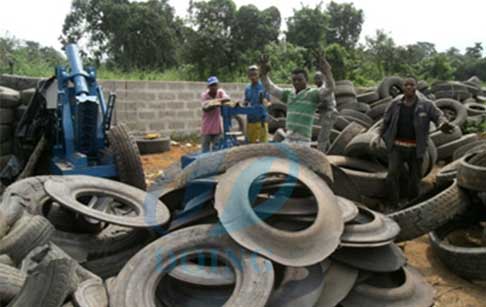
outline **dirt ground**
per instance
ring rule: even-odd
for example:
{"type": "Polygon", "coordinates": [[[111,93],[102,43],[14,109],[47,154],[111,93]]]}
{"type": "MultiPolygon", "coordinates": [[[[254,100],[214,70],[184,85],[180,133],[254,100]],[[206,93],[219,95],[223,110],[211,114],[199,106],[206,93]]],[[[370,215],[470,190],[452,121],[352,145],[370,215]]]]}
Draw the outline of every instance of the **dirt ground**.
{"type": "MultiPolygon", "coordinates": [[[[436,303],[435,307],[477,307],[486,306],[486,283],[472,283],[461,278],[448,271],[440,262],[438,258],[434,255],[428,241],[428,237],[425,236],[418,239],[401,244],[407,257],[409,264],[415,267],[424,275],[426,279],[435,289],[436,303]]],[[[172,146],[172,150],[166,153],[153,155],[146,155],[142,157],[147,179],[149,186],[160,174],[162,169],[179,160],[182,155],[199,150],[198,145],[190,144],[179,144],[176,146],[172,146]]]]}

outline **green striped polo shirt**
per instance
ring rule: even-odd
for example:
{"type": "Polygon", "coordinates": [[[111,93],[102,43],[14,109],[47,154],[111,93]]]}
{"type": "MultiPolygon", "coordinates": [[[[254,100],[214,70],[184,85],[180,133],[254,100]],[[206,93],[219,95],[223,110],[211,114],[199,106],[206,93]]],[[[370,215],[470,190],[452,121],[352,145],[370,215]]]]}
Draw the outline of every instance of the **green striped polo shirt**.
{"type": "Polygon", "coordinates": [[[291,90],[283,90],[282,101],[287,104],[287,115],[286,126],[287,130],[295,132],[311,140],[312,130],[316,108],[319,103],[320,91],[318,88],[308,88],[301,91],[297,94],[291,90]]]}

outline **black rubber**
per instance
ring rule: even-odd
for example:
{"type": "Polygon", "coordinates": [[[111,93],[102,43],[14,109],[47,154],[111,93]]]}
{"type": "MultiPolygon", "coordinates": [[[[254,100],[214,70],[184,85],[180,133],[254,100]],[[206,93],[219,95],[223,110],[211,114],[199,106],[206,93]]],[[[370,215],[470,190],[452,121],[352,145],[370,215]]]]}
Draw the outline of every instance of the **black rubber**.
{"type": "Polygon", "coordinates": [[[439,161],[443,160],[447,160],[451,158],[452,158],[454,151],[468,144],[478,140],[479,136],[475,133],[471,133],[471,134],[464,135],[460,138],[453,141],[437,147],[438,157],[439,161]]]}
{"type": "Polygon", "coordinates": [[[24,214],[20,219],[16,221],[12,228],[9,231],[0,241],[0,254],[6,254],[10,256],[15,263],[19,264],[28,253],[34,248],[45,244],[50,241],[55,228],[50,224],[48,220],[40,216],[32,216],[28,214],[24,214]]]}
{"type": "Polygon", "coordinates": [[[35,93],[36,89],[34,88],[30,88],[28,89],[27,89],[20,91],[20,99],[22,104],[26,106],[30,103],[31,100],[35,93]]]}
{"type": "Polygon", "coordinates": [[[9,125],[13,123],[15,119],[15,113],[14,109],[4,108],[0,108],[0,124],[7,125],[9,125]]]}
{"type": "Polygon", "coordinates": [[[0,125],[0,143],[6,142],[11,140],[13,136],[13,130],[11,125],[0,125]]]}
{"type": "Polygon", "coordinates": [[[108,299],[108,294],[105,288],[103,281],[100,279],[91,279],[84,282],[79,285],[74,293],[73,298],[76,306],[91,307],[108,307],[109,302],[108,299]]]}
{"type": "Polygon", "coordinates": [[[357,123],[354,122],[345,127],[339,135],[333,142],[330,147],[327,153],[329,155],[344,155],[346,147],[356,136],[365,131],[365,127],[357,123]]]}
{"type": "Polygon", "coordinates": [[[398,95],[404,91],[404,81],[402,78],[393,76],[391,77],[386,77],[379,85],[377,90],[379,95],[381,99],[392,96],[393,97],[397,96],[398,95]]]}
{"type": "Polygon", "coordinates": [[[439,228],[429,234],[430,244],[434,252],[439,258],[442,263],[451,271],[461,277],[470,280],[486,280],[486,247],[468,247],[456,246],[449,241],[447,237],[451,232],[457,229],[466,228],[474,224],[468,222],[465,226],[462,222],[456,221],[452,221],[439,228]]]}
{"type": "Polygon", "coordinates": [[[136,187],[145,191],[146,187],[145,177],[139,151],[135,141],[129,134],[125,125],[121,124],[111,128],[107,134],[110,149],[115,158],[120,181],[136,187]]]}
{"type": "Polygon", "coordinates": [[[386,102],[373,106],[366,114],[367,115],[372,119],[375,121],[376,121],[382,118],[385,113],[386,109],[388,108],[391,103],[391,99],[386,99],[386,102]]]}
{"type": "Polygon", "coordinates": [[[452,133],[445,133],[439,130],[436,131],[430,134],[430,137],[433,142],[437,147],[456,140],[462,137],[463,135],[461,128],[459,126],[455,125],[453,130],[452,133]]]}
{"type": "Polygon", "coordinates": [[[0,264],[0,304],[7,304],[16,296],[17,296],[25,282],[26,275],[14,267],[3,264],[0,264]]]}
{"type": "Polygon", "coordinates": [[[276,119],[279,118],[286,118],[287,109],[287,105],[283,103],[279,102],[272,102],[272,103],[268,108],[268,112],[272,117],[276,119]]]}
{"type": "Polygon", "coordinates": [[[455,150],[453,154],[453,158],[451,159],[455,160],[459,159],[464,156],[468,153],[470,152],[474,152],[482,150],[486,151],[486,139],[482,139],[475,141],[465,145],[455,150]]]}
{"type": "Polygon", "coordinates": [[[68,259],[58,259],[39,266],[33,273],[28,275],[25,283],[20,292],[12,301],[8,306],[12,307],[39,306],[46,307],[60,307],[64,302],[74,291],[77,284],[77,280],[75,270],[76,265],[75,261],[68,259]]]}
{"type": "Polygon", "coordinates": [[[160,280],[170,272],[172,266],[184,257],[196,256],[201,253],[213,253],[218,252],[218,256],[222,258],[226,264],[234,268],[236,283],[239,287],[233,292],[231,297],[226,301],[225,306],[247,306],[264,307],[272,291],[274,280],[274,271],[271,262],[261,257],[251,254],[239,246],[225,233],[211,225],[199,225],[177,231],[163,237],[147,246],[130,260],[117,277],[117,281],[110,292],[110,306],[123,307],[129,307],[156,306],[155,299],[156,289],[160,280]]]}
{"type": "Polygon", "coordinates": [[[350,117],[356,120],[359,120],[359,122],[363,122],[366,123],[366,127],[369,127],[373,125],[374,121],[368,116],[367,115],[355,110],[350,109],[346,109],[339,112],[340,115],[346,118],[346,117],[350,117]]]}
{"type": "Polygon", "coordinates": [[[474,191],[479,192],[486,192],[486,154],[483,150],[483,152],[471,153],[466,155],[461,161],[458,168],[457,173],[458,185],[463,188],[474,191]]]}
{"type": "Polygon", "coordinates": [[[441,187],[435,189],[429,193],[420,197],[416,200],[412,202],[412,206],[392,213],[387,215],[400,225],[401,230],[399,235],[396,239],[397,242],[411,240],[421,236],[445,224],[452,219],[458,214],[464,212],[467,208],[469,201],[467,197],[459,187],[456,180],[441,187]]]}
{"type": "Polygon", "coordinates": [[[370,104],[380,99],[380,97],[377,91],[375,90],[373,91],[364,93],[357,96],[358,101],[361,102],[365,103],[370,104]]]}
{"type": "Polygon", "coordinates": [[[337,116],[334,124],[334,128],[339,131],[341,131],[345,129],[351,122],[343,117],[341,116],[337,116]]]}
{"type": "Polygon", "coordinates": [[[485,115],[486,115],[486,104],[480,103],[468,102],[470,103],[465,103],[464,105],[466,108],[468,116],[485,115]]]}
{"type": "Polygon", "coordinates": [[[0,143],[0,156],[2,156],[9,155],[13,153],[13,142],[11,141],[5,141],[7,142],[0,143]]]}
{"type": "Polygon", "coordinates": [[[442,111],[447,118],[451,124],[462,127],[466,121],[468,116],[466,107],[457,100],[444,98],[443,99],[439,99],[435,101],[435,105],[442,111]]]}
{"type": "Polygon", "coordinates": [[[171,145],[171,140],[168,136],[164,138],[148,139],[137,139],[136,141],[140,154],[144,155],[149,154],[155,154],[170,151],[171,145]]]}
{"type": "Polygon", "coordinates": [[[335,91],[334,92],[336,97],[347,96],[356,96],[356,92],[353,85],[352,81],[348,80],[339,80],[341,81],[336,81],[335,91]]]}

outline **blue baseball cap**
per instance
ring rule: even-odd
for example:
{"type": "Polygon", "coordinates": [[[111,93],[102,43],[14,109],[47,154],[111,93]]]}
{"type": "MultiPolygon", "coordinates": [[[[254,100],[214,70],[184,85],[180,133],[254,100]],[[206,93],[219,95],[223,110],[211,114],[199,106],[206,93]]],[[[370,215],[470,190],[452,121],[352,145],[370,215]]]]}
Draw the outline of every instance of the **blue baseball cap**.
{"type": "Polygon", "coordinates": [[[218,84],[219,82],[218,78],[216,76],[212,76],[208,78],[208,85],[218,84]]]}

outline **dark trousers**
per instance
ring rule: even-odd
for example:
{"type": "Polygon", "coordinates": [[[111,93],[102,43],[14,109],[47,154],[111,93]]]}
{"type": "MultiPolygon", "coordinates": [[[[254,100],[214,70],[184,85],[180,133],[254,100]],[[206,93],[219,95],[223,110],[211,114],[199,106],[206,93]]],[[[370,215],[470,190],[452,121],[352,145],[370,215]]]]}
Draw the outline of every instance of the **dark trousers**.
{"type": "Polygon", "coordinates": [[[404,188],[407,193],[407,199],[410,200],[416,198],[419,194],[419,189],[421,178],[422,159],[418,159],[416,153],[416,149],[412,147],[412,148],[397,146],[393,146],[389,156],[388,174],[386,180],[386,186],[389,200],[392,205],[397,205],[400,199],[401,191],[402,193],[404,188]],[[400,185],[400,179],[403,178],[404,185],[400,185]]]}

